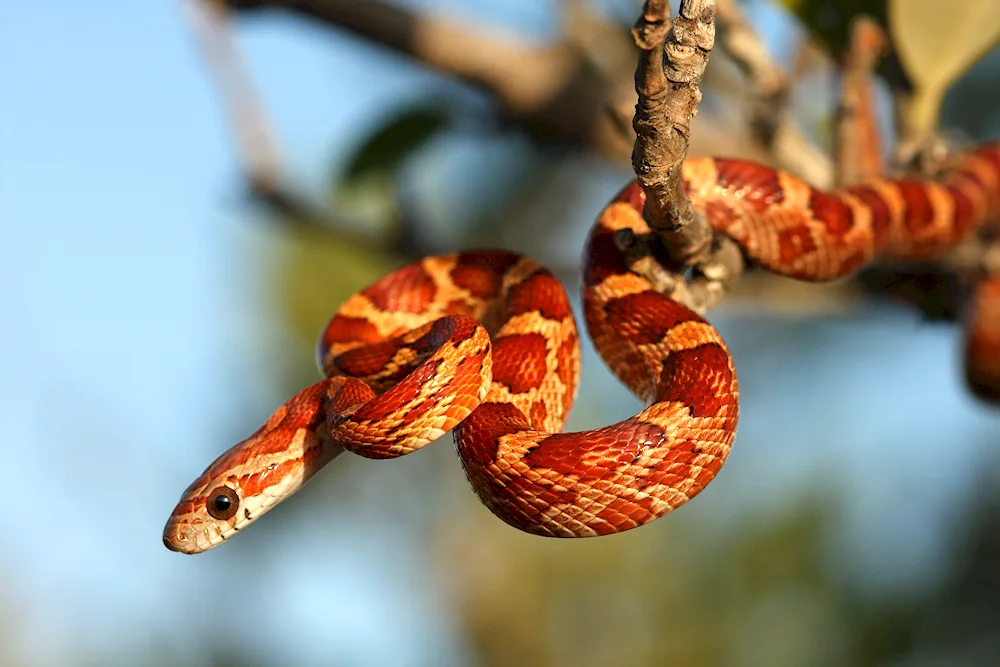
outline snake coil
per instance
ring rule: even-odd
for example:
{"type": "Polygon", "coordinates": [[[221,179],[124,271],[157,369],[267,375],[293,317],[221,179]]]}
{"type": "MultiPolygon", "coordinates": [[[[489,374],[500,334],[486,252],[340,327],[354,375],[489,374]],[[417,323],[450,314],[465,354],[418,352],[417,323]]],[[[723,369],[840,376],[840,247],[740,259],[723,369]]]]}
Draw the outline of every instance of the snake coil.
{"type": "MultiPolygon", "coordinates": [[[[584,256],[583,301],[588,332],[609,368],[648,406],[633,417],[607,427],[576,433],[561,433],[576,395],[580,362],[579,336],[567,294],[554,275],[529,258],[498,249],[429,257],[394,272],[347,300],[330,320],[319,341],[317,358],[326,378],[290,399],[254,434],[225,452],[185,491],[164,529],[164,543],[172,550],[195,554],[222,543],[296,490],[344,449],[369,458],[393,458],[415,451],[452,429],[460,460],[475,493],[494,514],[518,529],[545,536],[580,537],[616,533],[647,523],[694,498],[716,475],[730,452],[738,421],[738,383],[732,358],[717,330],[699,315],[656,290],[647,279],[633,272],[615,237],[624,229],[637,239],[654,239],[642,215],[645,195],[633,181],[601,213],[590,234],[584,256]]],[[[802,280],[827,280],[847,275],[879,257],[922,259],[944,252],[985,224],[1000,208],[1000,144],[990,144],[961,158],[944,181],[882,180],[831,192],[818,190],[792,175],[745,161],[709,158],[687,160],[683,170],[684,187],[693,205],[717,231],[734,239],[751,262],[772,272],[802,280]]],[[[985,281],[974,299],[967,349],[967,370],[972,388],[985,397],[1000,398],[1000,277],[985,281]]]]}

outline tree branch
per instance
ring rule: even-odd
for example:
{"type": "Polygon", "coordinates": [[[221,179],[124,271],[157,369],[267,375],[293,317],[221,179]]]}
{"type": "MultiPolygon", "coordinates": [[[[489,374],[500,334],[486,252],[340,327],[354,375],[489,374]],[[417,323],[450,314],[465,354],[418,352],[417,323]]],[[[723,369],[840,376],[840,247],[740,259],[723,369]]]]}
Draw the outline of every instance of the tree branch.
{"type": "Polygon", "coordinates": [[[472,29],[432,15],[420,14],[381,0],[222,0],[232,8],[246,14],[265,9],[285,10],[336,29],[345,29],[370,41],[412,58],[438,71],[474,86],[494,96],[500,104],[505,117],[522,125],[542,139],[585,146],[609,156],[620,157],[626,148],[606,110],[611,102],[612,86],[593,68],[587,67],[577,51],[565,41],[539,47],[527,45],[515,39],[472,29]]]}
{"type": "Polygon", "coordinates": [[[671,24],[669,3],[665,0],[646,0],[643,12],[633,30],[633,37],[641,52],[635,78],[638,101],[633,127],[637,135],[632,161],[638,180],[646,194],[645,217],[652,228],[658,231],[670,255],[681,264],[693,264],[706,254],[712,238],[712,232],[706,221],[694,211],[682,188],[681,167],[687,154],[691,120],[701,99],[700,85],[714,41],[714,3],[710,0],[682,0],[677,18],[671,24]]]}
{"type": "Polygon", "coordinates": [[[629,234],[620,235],[618,242],[628,259],[631,269],[648,278],[656,288],[700,312],[717,302],[743,272],[743,254],[730,238],[720,235],[715,237],[706,220],[694,210],[684,191],[681,175],[683,161],[687,156],[691,122],[701,99],[699,84],[705,71],[714,40],[714,2],[710,0],[682,0],[676,19],[671,24],[669,3],[664,0],[648,0],[633,30],[633,37],[640,51],[635,80],[638,102],[633,124],[637,136],[633,153],[633,167],[646,195],[644,215],[651,228],[658,232],[658,240],[680,266],[693,266],[692,280],[685,282],[682,271],[673,271],[659,265],[648,242],[629,234]]]}
{"type": "Polygon", "coordinates": [[[834,154],[837,186],[843,186],[879,177],[885,172],[874,99],[873,71],[888,45],[887,37],[875,21],[865,16],[859,16],[851,23],[850,42],[842,67],[842,85],[839,106],[835,122],[834,154]]]}

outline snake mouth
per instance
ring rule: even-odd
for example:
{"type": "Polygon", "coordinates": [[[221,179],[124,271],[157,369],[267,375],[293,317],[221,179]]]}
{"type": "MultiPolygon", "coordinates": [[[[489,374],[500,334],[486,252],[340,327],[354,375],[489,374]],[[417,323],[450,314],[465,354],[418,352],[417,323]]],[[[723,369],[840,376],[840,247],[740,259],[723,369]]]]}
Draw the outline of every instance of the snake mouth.
{"type": "Polygon", "coordinates": [[[165,547],[169,550],[176,552],[183,552],[179,545],[172,541],[168,535],[164,534],[162,539],[165,547]]]}
{"type": "Polygon", "coordinates": [[[213,548],[223,541],[217,530],[213,531],[211,525],[205,525],[197,522],[193,523],[172,515],[164,528],[162,538],[164,546],[171,551],[186,554],[197,554],[213,548]]]}
{"type": "Polygon", "coordinates": [[[162,538],[164,546],[169,550],[175,552],[189,554],[197,553],[202,550],[197,548],[195,540],[190,539],[189,531],[183,530],[181,525],[172,517],[168,522],[164,529],[162,538]]]}

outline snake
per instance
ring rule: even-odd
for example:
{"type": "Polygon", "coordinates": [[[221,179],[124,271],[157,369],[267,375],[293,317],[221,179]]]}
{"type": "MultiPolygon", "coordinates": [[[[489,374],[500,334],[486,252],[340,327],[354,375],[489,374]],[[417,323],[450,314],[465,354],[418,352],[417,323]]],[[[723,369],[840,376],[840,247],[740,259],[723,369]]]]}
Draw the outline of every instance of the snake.
{"type": "MultiPolygon", "coordinates": [[[[587,332],[606,365],[647,407],[614,425],[578,432],[563,432],[580,381],[580,335],[565,287],[549,270],[528,256],[505,250],[473,250],[424,258],[394,271],[347,299],[330,319],[319,339],[316,358],[324,378],[290,398],[254,433],[218,457],[184,492],[164,528],[163,543],[174,552],[199,553],[221,544],[287,498],[343,451],[374,459],[392,459],[415,451],[452,431],[459,460],[475,494],[494,515],[519,530],[548,537],[583,537],[616,534],[648,523],[693,499],[717,476],[732,449],[739,416],[739,385],[732,355],[718,331],[699,314],[657,287],[627,254],[622,238],[648,241],[648,259],[667,270],[677,270],[643,214],[645,191],[633,180],[603,208],[589,233],[583,255],[582,300],[587,332]]],[[[879,179],[832,191],[820,190],[789,173],[744,160],[693,157],[682,164],[683,188],[693,207],[719,233],[734,240],[752,265],[792,278],[817,282],[849,275],[880,257],[921,259],[942,254],[982,227],[1000,211],[1000,142],[966,152],[940,180],[879,179]]],[[[966,359],[970,381],[980,394],[1000,393],[1000,278],[992,278],[974,297],[966,359]]]]}

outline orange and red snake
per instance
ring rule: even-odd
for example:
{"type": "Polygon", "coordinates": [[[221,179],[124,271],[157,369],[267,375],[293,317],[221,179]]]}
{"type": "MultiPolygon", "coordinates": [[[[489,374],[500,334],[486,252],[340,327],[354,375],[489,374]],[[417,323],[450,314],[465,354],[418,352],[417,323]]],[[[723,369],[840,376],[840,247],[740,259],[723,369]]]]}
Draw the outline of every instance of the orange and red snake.
{"type": "MultiPolygon", "coordinates": [[[[499,518],[521,530],[545,536],[578,537],[612,534],[642,525],[691,500],[716,476],[730,452],[738,424],[738,386],[733,360],[718,331],[698,314],[656,290],[651,282],[632,270],[621,243],[622,236],[648,240],[655,261],[662,250],[643,217],[644,191],[632,182],[601,213],[590,234],[584,256],[583,301],[588,332],[609,368],[649,407],[617,424],[585,432],[561,433],[577,391],[580,357],[577,327],[564,286],[548,271],[528,257],[502,250],[473,251],[427,258],[397,270],[349,299],[330,320],[319,341],[317,357],[326,378],[292,397],[254,434],[225,452],[186,490],[164,529],[164,543],[172,550],[195,554],[222,543],[294,492],[343,449],[370,458],[392,458],[417,450],[452,430],[461,462],[476,495],[499,518]]],[[[849,274],[878,257],[923,258],[946,251],[1000,211],[1000,144],[991,144],[962,157],[943,182],[883,180],[832,192],[819,191],[794,176],[749,162],[727,159],[689,159],[682,170],[690,201],[718,233],[734,238],[752,264],[802,280],[826,280],[849,274]]],[[[979,290],[968,347],[970,379],[980,393],[1000,392],[1000,280],[992,279],[979,290]]]]}

